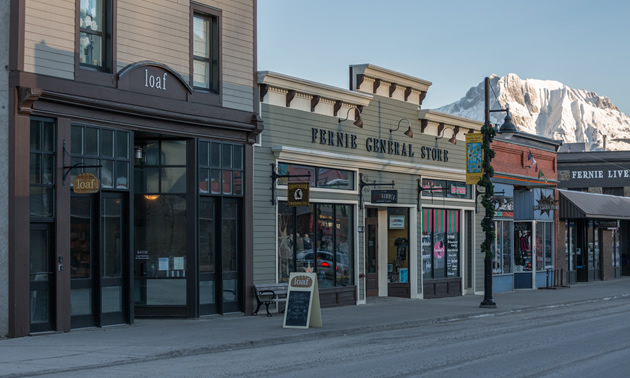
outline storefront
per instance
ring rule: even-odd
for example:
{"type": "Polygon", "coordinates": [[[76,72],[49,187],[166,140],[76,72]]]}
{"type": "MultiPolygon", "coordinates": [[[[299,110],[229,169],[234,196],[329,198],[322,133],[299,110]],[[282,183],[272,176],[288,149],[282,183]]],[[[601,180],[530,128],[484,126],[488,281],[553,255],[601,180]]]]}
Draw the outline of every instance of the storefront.
{"type": "Polygon", "coordinates": [[[266,129],[255,149],[256,202],[254,212],[254,269],[256,283],[286,282],[291,272],[310,271],[317,273],[321,305],[332,306],[364,303],[371,297],[423,298],[462,294],[464,290],[465,263],[474,264],[463,256],[472,251],[474,202],[471,187],[465,185],[463,133],[471,129],[480,130],[481,124],[441,113],[417,110],[431,83],[370,65],[351,66],[351,90],[345,90],[271,72],[259,72],[261,111],[266,129]],[[293,184],[308,184],[308,202],[295,204],[293,184]],[[430,248],[423,252],[425,241],[430,241],[430,248]]]}
{"type": "Polygon", "coordinates": [[[496,154],[493,160],[495,195],[492,201],[495,206],[495,239],[492,245],[494,254],[493,267],[493,288],[496,293],[512,291],[516,289],[529,289],[540,288],[554,285],[558,266],[556,259],[557,202],[555,198],[556,176],[556,151],[562,142],[538,136],[519,132],[509,139],[499,135],[492,144],[496,154]]]}
{"type": "MultiPolygon", "coordinates": [[[[35,72],[56,72],[49,76],[28,71],[35,68],[14,59],[16,74],[11,84],[16,95],[12,98],[10,167],[12,188],[9,198],[10,269],[10,336],[116,324],[132,323],[136,317],[193,317],[244,311],[251,306],[251,231],[253,142],[262,129],[256,106],[251,60],[224,67],[220,56],[214,56],[213,68],[197,64],[198,57],[185,54],[171,60],[172,66],[154,61],[137,61],[116,46],[117,39],[102,41],[108,53],[82,47],[102,34],[86,35],[77,25],[76,36],[81,39],[76,61],[69,61],[70,78],[56,74],[62,71],[39,66],[35,72]],[[250,66],[249,85],[240,88],[245,98],[235,95],[228,75],[250,66]]],[[[191,25],[180,32],[184,41],[199,49],[224,37],[218,20],[239,10],[227,5],[222,14],[209,6],[182,4],[176,16],[163,18],[166,24],[191,25]],[[193,39],[193,25],[207,25],[196,33],[209,33],[208,25],[216,26],[210,39],[193,39]]],[[[116,28],[111,16],[119,2],[102,2],[103,8],[92,9],[120,42],[128,37],[127,28],[116,28]]],[[[67,35],[74,35],[74,7],[69,14],[67,35]]],[[[27,27],[25,40],[45,38],[27,27]]],[[[76,15],[85,13],[86,2],[77,2],[76,15]]],[[[139,33],[142,24],[127,27],[139,33]]],[[[216,49],[209,48],[207,53],[220,54],[216,49]]],[[[151,33],[142,36],[150,42],[151,33]]],[[[248,34],[245,28],[237,34],[248,34]]]]}
{"type": "Polygon", "coordinates": [[[559,188],[563,189],[561,197],[561,232],[560,237],[565,239],[565,251],[566,278],[569,283],[585,281],[614,279],[622,275],[630,275],[630,225],[627,202],[630,188],[630,151],[586,151],[578,146],[571,146],[575,152],[562,152],[558,154],[558,166],[559,188]]]}
{"type": "Polygon", "coordinates": [[[563,190],[559,190],[560,196],[560,217],[562,228],[561,234],[564,238],[565,262],[567,270],[566,279],[568,283],[585,282],[618,278],[624,273],[623,268],[628,266],[628,257],[627,252],[623,252],[622,246],[626,245],[630,210],[630,198],[609,195],[563,190]]]}

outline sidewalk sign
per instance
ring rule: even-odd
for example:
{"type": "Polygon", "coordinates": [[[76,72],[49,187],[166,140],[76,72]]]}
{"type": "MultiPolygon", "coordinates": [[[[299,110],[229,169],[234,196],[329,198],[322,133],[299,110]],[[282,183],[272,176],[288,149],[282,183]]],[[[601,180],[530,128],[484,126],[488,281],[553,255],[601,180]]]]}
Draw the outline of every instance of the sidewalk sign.
{"type": "Polygon", "coordinates": [[[299,328],[322,327],[321,311],[320,306],[318,289],[316,275],[315,273],[291,273],[290,275],[287,299],[287,303],[284,315],[284,319],[283,328],[299,328]]]}

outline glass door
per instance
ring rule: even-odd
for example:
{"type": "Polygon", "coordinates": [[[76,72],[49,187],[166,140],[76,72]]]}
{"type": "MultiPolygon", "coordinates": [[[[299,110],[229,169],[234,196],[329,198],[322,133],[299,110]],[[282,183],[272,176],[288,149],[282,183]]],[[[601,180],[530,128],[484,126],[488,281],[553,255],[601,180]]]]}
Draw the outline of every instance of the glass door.
{"type": "Polygon", "coordinates": [[[54,292],[55,266],[53,241],[51,229],[52,229],[52,224],[31,224],[30,237],[30,327],[31,332],[41,332],[54,330],[55,297],[54,292]]]}
{"type": "Polygon", "coordinates": [[[241,310],[239,293],[240,289],[239,285],[240,279],[240,252],[242,242],[239,219],[240,207],[240,201],[235,199],[224,199],[222,210],[221,248],[222,306],[222,313],[235,312],[241,310]]]}
{"type": "Polygon", "coordinates": [[[71,328],[77,328],[88,327],[97,325],[96,313],[94,293],[94,279],[96,270],[98,266],[94,258],[97,242],[97,236],[94,215],[95,211],[94,196],[89,195],[85,196],[72,196],[71,201],[71,328]]]}
{"type": "Polygon", "coordinates": [[[100,249],[101,253],[100,260],[100,325],[120,324],[128,322],[128,291],[125,278],[130,275],[126,267],[127,255],[128,236],[126,230],[128,229],[126,219],[127,207],[122,193],[103,193],[101,200],[100,225],[100,249]]]}
{"type": "Polygon", "coordinates": [[[204,315],[214,314],[218,313],[216,301],[216,245],[216,221],[217,217],[216,198],[202,197],[199,204],[199,292],[200,314],[204,315]]]}
{"type": "Polygon", "coordinates": [[[366,218],[366,245],[365,249],[366,257],[366,296],[378,296],[378,239],[378,218],[375,216],[366,218]]]}

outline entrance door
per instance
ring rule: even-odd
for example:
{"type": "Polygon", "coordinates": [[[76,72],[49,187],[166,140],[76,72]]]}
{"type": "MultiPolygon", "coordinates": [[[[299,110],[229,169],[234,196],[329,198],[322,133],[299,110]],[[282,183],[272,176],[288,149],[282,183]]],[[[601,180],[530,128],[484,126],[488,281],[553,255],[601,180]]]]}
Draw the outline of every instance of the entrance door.
{"type": "Polygon", "coordinates": [[[54,330],[54,313],[55,305],[54,284],[55,274],[54,247],[52,232],[52,224],[31,224],[30,239],[30,332],[41,332],[54,330]]]}
{"type": "Polygon", "coordinates": [[[374,217],[368,217],[366,220],[366,240],[365,244],[366,262],[366,296],[378,296],[378,248],[377,250],[378,242],[378,218],[374,217]]]}
{"type": "Polygon", "coordinates": [[[71,202],[71,328],[118,324],[127,322],[129,295],[125,278],[129,273],[125,267],[128,241],[126,221],[127,208],[122,193],[103,193],[99,196],[73,196],[71,202]]]}

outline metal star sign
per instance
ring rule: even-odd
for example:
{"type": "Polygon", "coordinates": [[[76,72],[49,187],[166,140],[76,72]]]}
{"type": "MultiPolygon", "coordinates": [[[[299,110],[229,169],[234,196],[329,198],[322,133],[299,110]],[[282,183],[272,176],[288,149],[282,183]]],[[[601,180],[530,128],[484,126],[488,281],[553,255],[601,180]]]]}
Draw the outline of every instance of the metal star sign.
{"type": "Polygon", "coordinates": [[[550,212],[552,210],[556,210],[559,208],[556,204],[558,201],[554,199],[552,194],[545,196],[541,190],[540,195],[540,199],[537,199],[538,205],[533,206],[533,210],[537,210],[541,211],[541,214],[547,213],[547,215],[551,215],[550,212]]]}

